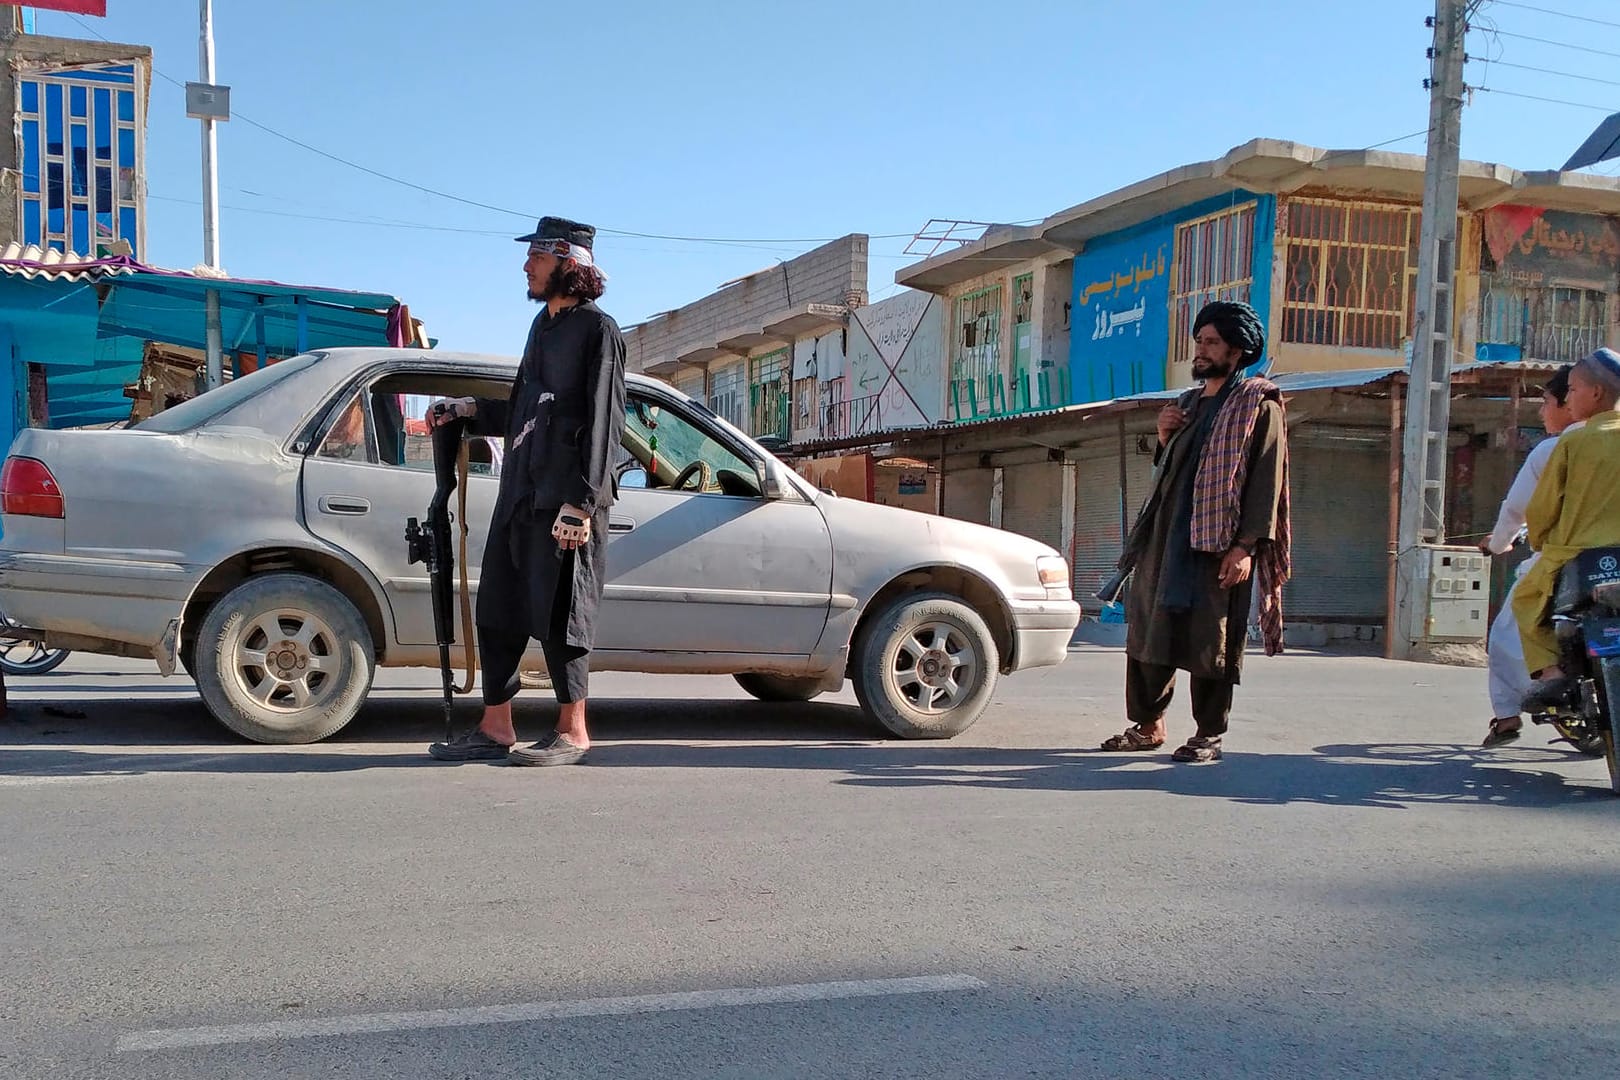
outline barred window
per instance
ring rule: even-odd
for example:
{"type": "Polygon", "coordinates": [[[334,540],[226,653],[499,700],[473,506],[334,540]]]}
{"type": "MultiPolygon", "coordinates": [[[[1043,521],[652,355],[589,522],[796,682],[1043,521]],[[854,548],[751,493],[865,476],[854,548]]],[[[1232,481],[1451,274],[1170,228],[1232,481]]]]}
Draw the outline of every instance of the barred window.
{"type": "Polygon", "coordinates": [[[1573,363],[1607,342],[1609,295],[1603,291],[1574,286],[1518,286],[1489,273],[1481,273],[1480,343],[1519,346],[1523,358],[1556,363],[1573,363]]]}
{"type": "Polygon", "coordinates": [[[745,424],[745,366],[739,363],[711,371],[709,405],[710,410],[741,430],[745,424]]]}
{"type": "Polygon", "coordinates": [[[1345,202],[1316,199],[1293,199],[1284,204],[1283,230],[1286,247],[1286,277],[1283,300],[1282,341],[1293,343],[1398,351],[1410,333],[1415,294],[1420,217],[1417,209],[1387,204],[1345,202]]]}
{"type": "Polygon", "coordinates": [[[998,284],[960,297],[955,303],[950,394],[952,419],[960,420],[995,412],[998,397],[1005,412],[1005,384],[1002,378],[1001,333],[1003,313],[1003,287],[998,284]]]}
{"type": "Polygon", "coordinates": [[[1201,307],[1215,300],[1249,302],[1253,284],[1254,235],[1257,204],[1252,202],[1179,225],[1175,239],[1175,258],[1172,281],[1172,363],[1185,364],[1191,360],[1192,323],[1201,307]]]}
{"type": "Polygon", "coordinates": [[[790,435],[789,425],[791,358],[790,349],[782,348],[749,361],[750,434],[754,436],[786,436],[790,435]]]}

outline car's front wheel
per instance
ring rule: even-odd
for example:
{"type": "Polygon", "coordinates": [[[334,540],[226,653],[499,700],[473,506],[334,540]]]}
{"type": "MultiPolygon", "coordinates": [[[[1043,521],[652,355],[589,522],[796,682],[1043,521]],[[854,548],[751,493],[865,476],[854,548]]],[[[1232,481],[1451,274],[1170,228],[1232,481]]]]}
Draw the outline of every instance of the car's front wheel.
{"type": "Polygon", "coordinates": [[[905,738],[950,738],[969,728],[987,707],[995,686],[1000,660],[995,640],[980,614],[956,597],[941,592],[903,595],[872,617],[857,636],[853,660],[854,687],[862,708],[892,733],[905,738]]]}
{"type": "Polygon", "coordinates": [[[256,742],[282,744],[315,742],[335,733],[354,717],[369,691],[373,674],[373,643],[365,622],[352,603],[330,584],[302,574],[278,573],[248,578],[218,599],[209,609],[200,626],[194,649],[194,673],[202,698],[212,714],[235,733],[256,742]]]}

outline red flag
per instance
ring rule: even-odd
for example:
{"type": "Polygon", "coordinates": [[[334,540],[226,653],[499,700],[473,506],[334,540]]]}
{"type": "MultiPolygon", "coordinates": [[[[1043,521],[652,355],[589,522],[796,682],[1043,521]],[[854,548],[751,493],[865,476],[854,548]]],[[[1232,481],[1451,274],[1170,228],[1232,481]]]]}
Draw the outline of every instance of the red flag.
{"type": "Polygon", "coordinates": [[[107,0],[35,0],[27,6],[39,9],[57,10],[92,16],[106,16],[107,0]]]}

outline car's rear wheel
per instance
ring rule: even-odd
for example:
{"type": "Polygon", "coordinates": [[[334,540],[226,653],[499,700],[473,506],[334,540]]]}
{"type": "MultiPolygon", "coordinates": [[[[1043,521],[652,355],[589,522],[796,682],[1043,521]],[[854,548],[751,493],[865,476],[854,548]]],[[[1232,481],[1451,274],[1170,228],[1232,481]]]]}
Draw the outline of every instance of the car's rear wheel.
{"type": "Polygon", "coordinates": [[[330,584],[302,574],[278,573],[248,578],[218,599],[209,609],[200,626],[194,652],[194,673],[202,698],[212,714],[235,733],[256,742],[282,744],[307,743],[328,737],[351,720],[368,694],[373,674],[373,643],[365,622],[352,603],[330,584]]]}
{"type": "Polygon", "coordinates": [[[940,592],[904,595],[873,616],[859,633],[855,648],[853,670],[855,691],[862,707],[892,733],[905,738],[950,738],[969,728],[988,706],[1001,662],[994,638],[979,614],[958,598],[940,592]]]}
{"type": "Polygon", "coordinates": [[[796,678],[757,673],[742,673],[734,676],[738,684],[749,694],[760,701],[781,703],[788,702],[805,702],[817,697],[822,691],[823,680],[816,678],[796,678]]]}

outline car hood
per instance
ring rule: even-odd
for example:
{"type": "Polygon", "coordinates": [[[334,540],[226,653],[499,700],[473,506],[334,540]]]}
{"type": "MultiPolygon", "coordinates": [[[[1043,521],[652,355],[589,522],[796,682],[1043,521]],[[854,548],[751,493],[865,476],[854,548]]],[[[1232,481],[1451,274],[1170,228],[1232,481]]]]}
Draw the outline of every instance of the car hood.
{"type": "Polygon", "coordinates": [[[852,534],[865,536],[890,546],[912,542],[924,543],[935,549],[935,554],[974,553],[1002,562],[1030,566],[1040,557],[1062,554],[1046,544],[1014,532],[952,518],[821,493],[817,503],[833,532],[847,539],[852,534]]]}

